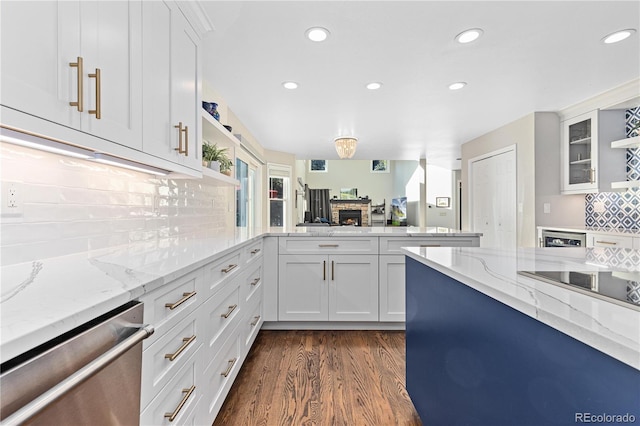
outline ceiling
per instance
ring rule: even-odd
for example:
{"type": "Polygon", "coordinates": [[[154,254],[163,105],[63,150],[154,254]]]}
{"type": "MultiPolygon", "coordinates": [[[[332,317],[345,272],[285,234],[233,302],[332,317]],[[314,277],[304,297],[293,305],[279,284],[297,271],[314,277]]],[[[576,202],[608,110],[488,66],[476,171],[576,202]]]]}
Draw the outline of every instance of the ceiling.
{"type": "Polygon", "coordinates": [[[458,169],[462,144],[534,111],[557,111],[640,77],[640,48],[638,32],[620,43],[605,45],[601,38],[615,31],[628,28],[640,30],[640,1],[625,1],[217,1],[199,1],[215,29],[204,38],[203,75],[264,148],[292,153],[301,159],[338,159],[332,139],[348,134],[360,138],[354,159],[427,159],[427,163],[458,169]],[[455,36],[468,28],[480,28],[485,32],[480,39],[465,45],[455,42],[455,36]],[[330,37],[320,44],[307,39],[304,32],[315,25],[329,29],[330,37]],[[450,91],[448,85],[461,80],[468,85],[459,91],[450,91]],[[281,83],[291,80],[300,84],[297,90],[286,90],[281,83]],[[384,83],[380,90],[366,90],[365,84],[375,81],[384,83]]]}

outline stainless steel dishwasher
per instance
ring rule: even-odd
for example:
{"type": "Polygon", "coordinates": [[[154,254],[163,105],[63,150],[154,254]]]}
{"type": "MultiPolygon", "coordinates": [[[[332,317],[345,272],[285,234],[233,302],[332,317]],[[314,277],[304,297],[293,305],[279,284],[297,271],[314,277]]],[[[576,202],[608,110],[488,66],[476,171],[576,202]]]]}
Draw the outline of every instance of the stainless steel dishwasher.
{"type": "Polygon", "coordinates": [[[153,327],[142,325],[143,304],[136,302],[131,302],[1,365],[0,380],[0,425],[34,424],[38,425],[139,425],[141,377],[142,341],[153,333],[153,327]]]}

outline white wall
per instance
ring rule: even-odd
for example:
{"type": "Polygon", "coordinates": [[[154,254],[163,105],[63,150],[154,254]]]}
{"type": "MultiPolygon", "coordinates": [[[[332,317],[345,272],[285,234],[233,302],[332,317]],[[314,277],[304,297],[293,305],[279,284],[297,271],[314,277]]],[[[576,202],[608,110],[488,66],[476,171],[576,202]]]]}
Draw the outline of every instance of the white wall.
{"type": "Polygon", "coordinates": [[[0,223],[0,245],[2,264],[6,265],[144,241],[177,238],[205,233],[215,234],[235,229],[235,188],[227,185],[220,186],[207,179],[170,179],[3,143],[0,147],[1,182],[20,182],[23,212],[21,217],[3,217],[0,223]]]}
{"type": "Polygon", "coordinates": [[[427,226],[455,228],[455,199],[454,195],[455,181],[455,172],[435,165],[427,165],[426,172],[426,193],[427,213],[426,222],[427,226]],[[436,207],[436,197],[449,197],[449,207],[436,207]]]}

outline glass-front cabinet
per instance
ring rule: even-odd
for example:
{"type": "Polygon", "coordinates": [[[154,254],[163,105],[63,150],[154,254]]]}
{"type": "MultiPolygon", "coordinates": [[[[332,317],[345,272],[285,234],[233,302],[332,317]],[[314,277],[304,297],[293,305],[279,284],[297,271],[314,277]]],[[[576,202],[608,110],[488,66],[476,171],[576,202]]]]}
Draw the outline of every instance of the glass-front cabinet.
{"type": "Polygon", "coordinates": [[[611,190],[611,182],[625,179],[625,157],[621,150],[612,150],[610,145],[611,141],[624,137],[624,110],[595,110],[569,119],[562,122],[562,183],[561,190],[562,194],[570,194],[591,193],[611,190]]]}

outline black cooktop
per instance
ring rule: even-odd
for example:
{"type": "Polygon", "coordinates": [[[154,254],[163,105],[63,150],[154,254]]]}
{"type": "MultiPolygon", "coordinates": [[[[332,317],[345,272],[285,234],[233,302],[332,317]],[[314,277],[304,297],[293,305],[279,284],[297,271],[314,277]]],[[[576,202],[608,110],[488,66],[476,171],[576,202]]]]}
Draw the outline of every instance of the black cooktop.
{"type": "Polygon", "coordinates": [[[589,294],[593,296],[639,310],[640,310],[640,273],[636,272],[620,272],[600,271],[586,272],[564,271],[518,271],[519,274],[544,281],[565,286],[574,290],[589,294]]]}

